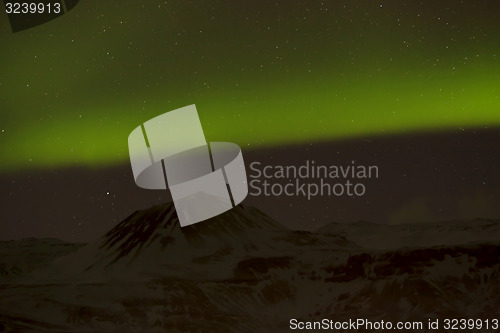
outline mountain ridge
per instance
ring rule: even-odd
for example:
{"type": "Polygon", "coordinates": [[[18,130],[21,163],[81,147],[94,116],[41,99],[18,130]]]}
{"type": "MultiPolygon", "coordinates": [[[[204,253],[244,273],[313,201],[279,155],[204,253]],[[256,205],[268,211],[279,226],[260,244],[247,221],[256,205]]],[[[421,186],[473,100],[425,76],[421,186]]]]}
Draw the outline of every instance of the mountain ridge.
{"type": "Polygon", "coordinates": [[[21,251],[26,258],[46,258],[42,268],[33,260],[27,262],[36,266],[24,271],[9,271],[9,276],[0,278],[0,329],[9,332],[75,332],[131,331],[152,332],[235,331],[239,332],[286,331],[290,318],[346,320],[356,314],[370,320],[427,320],[431,318],[500,318],[500,240],[493,243],[487,241],[495,238],[497,223],[470,221],[448,224],[395,227],[372,224],[334,225],[332,232],[316,233],[289,230],[255,208],[239,206],[215,218],[181,229],[172,205],[166,204],[135,212],[121,222],[96,241],[80,246],[33,240],[11,244],[4,251],[21,251]],[[441,228],[436,239],[444,238],[444,245],[424,246],[435,228],[441,228]],[[478,244],[451,244],[463,241],[463,235],[471,232],[478,244]],[[386,248],[369,248],[370,241],[386,248]]]}

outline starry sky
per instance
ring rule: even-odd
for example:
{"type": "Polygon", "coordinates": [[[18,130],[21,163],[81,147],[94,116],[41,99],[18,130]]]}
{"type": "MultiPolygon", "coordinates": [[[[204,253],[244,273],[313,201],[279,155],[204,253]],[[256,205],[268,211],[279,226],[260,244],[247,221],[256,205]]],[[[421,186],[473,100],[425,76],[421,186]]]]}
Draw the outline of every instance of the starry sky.
{"type": "MultiPolygon", "coordinates": [[[[141,197],[139,206],[168,200],[168,194],[148,193],[134,188],[128,164],[127,136],[139,124],[166,111],[196,103],[208,141],[233,141],[254,158],[295,156],[319,158],[334,150],[347,161],[369,157],[389,167],[400,160],[396,180],[420,160],[441,159],[442,149],[458,149],[459,153],[448,161],[467,178],[460,191],[473,190],[478,208],[463,216],[491,216],[497,213],[488,202],[497,199],[493,180],[497,180],[498,148],[493,144],[500,121],[500,23],[497,18],[498,6],[494,1],[392,1],[360,2],[336,1],[110,1],[82,0],[72,11],[46,24],[13,34],[5,14],[0,14],[0,42],[3,60],[0,64],[0,176],[2,204],[3,237],[52,236],[68,239],[89,239],[137,208],[126,196],[141,197]],[[20,204],[36,207],[18,217],[20,204]],[[366,145],[366,139],[377,143],[375,150],[366,145]],[[461,164],[460,159],[474,161],[475,165],[461,164]],[[35,216],[39,219],[36,229],[30,224],[35,216]],[[405,151],[396,158],[389,151],[405,151]],[[347,147],[358,155],[349,156],[347,147]],[[478,146],[485,154],[477,156],[478,146]]],[[[349,221],[363,218],[390,221],[399,210],[428,219],[460,217],[459,209],[437,214],[446,207],[429,208],[431,193],[415,195],[415,188],[404,189],[406,196],[387,184],[384,194],[408,199],[368,208],[366,200],[332,208],[333,214],[320,214],[314,219],[349,221]]],[[[300,209],[302,220],[327,203],[283,203],[272,209],[269,203],[260,202],[272,215],[290,220],[300,209]]],[[[414,179],[443,179],[443,171],[428,171],[433,175],[414,173],[414,179]]],[[[301,228],[301,222],[291,221],[290,225],[301,228]]],[[[450,196],[457,186],[442,195],[450,196]]]]}

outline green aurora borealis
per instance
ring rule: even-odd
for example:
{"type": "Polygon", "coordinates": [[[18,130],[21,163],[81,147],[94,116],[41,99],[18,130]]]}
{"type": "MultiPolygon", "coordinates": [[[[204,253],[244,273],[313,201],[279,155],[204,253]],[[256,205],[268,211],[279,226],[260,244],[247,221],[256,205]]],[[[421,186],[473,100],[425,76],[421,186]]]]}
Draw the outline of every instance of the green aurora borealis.
{"type": "Polygon", "coordinates": [[[81,0],[80,4],[67,14],[49,23],[15,34],[11,33],[5,13],[0,16],[2,60],[0,67],[0,149],[2,156],[0,171],[6,172],[26,168],[47,168],[81,165],[98,167],[128,161],[127,138],[131,130],[149,118],[185,105],[196,104],[208,141],[231,141],[247,148],[416,131],[456,129],[467,127],[492,127],[500,125],[500,29],[495,2],[384,2],[292,2],[288,1],[224,2],[107,1],[81,0]]]}

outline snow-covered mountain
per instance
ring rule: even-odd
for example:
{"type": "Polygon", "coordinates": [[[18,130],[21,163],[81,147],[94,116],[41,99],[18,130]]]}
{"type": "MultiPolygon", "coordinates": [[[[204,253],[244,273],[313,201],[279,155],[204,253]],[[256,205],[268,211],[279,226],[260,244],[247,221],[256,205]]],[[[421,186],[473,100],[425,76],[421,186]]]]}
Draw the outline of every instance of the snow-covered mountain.
{"type": "Polygon", "coordinates": [[[353,241],[363,247],[371,249],[396,249],[406,247],[412,248],[417,247],[426,247],[459,245],[479,243],[500,243],[500,221],[488,219],[476,219],[474,220],[462,220],[416,223],[405,223],[393,225],[372,223],[372,222],[361,221],[347,224],[343,223],[332,223],[322,227],[316,231],[319,233],[324,233],[341,235],[353,241]]]}
{"type": "Polygon", "coordinates": [[[204,222],[181,228],[173,204],[166,204],[141,211],[137,211],[113,228],[101,238],[71,254],[56,260],[46,272],[57,271],[80,276],[99,275],[110,276],[114,275],[123,276],[125,270],[127,276],[170,276],[194,278],[196,277],[227,278],[235,265],[243,259],[257,257],[296,256],[303,252],[317,251],[321,249],[353,249],[357,246],[340,236],[332,235],[326,237],[311,233],[291,231],[253,207],[238,206],[223,214],[204,222]]]}
{"type": "Polygon", "coordinates": [[[16,281],[21,277],[35,270],[45,267],[51,263],[54,259],[74,252],[86,244],[76,244],[68,243],[55,239],[46,238],[42,239],[29,238],[17,241],[0,241],[0,283],[7,283],[10,281],[16,281]]]}
{"type": "Polygon", "coordinates": [[[303,320],[344,320],[360,318],[389,321],[412,320],[425,322],[433,318],[500,318],[500,243],[497,239],[500,221],[482,220],[391,226],[370,223],[332,224],[313,233],[288,230],[255,208],[240,206],[210,220],[180,229],[173,205],[168,204],[136,212],[94,242],[84,245],[74,245],[45,240],[10,242],[0,250],[12,265],[13,258],[40,258],[46,256],[55,260],[40,260],[0,281],[0,332],[248,332],[289,331],[289,319],[296,318],[303,320]]]}

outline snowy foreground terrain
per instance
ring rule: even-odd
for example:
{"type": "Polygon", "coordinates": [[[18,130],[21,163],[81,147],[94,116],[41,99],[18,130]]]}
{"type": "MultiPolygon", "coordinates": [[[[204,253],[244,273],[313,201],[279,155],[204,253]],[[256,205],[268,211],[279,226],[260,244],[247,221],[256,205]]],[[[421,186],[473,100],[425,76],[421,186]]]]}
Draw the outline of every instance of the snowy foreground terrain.
{"type": "Polygon", "coordinates": [[[392,226],[361,222],[349,224],[331,224],[313,233],[290,231],[254,208],[240,206],[211,220],[181,229],[172,205],[169,204],[134,213],[97,241],[89,244],[72,244],[50,239],[0,242],[0,332],[288,332],[290,319],[310,321],[326,318],[337,320],[364,318],[397,322],[405,320],[426,321],[436,318],[500,318],[500,221],[482,220],[397,225],[392,226]]]}

